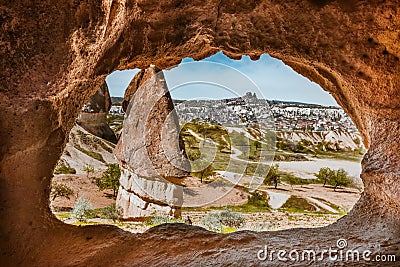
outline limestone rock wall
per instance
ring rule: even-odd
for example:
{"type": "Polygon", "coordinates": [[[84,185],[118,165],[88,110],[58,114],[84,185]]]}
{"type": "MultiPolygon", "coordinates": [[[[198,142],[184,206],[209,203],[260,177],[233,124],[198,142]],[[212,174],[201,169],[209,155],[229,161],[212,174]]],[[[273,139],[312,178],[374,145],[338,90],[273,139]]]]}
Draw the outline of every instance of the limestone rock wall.
{"type": "MultiPolygon", "coordinates": [[[[346,238],[349,242],[348,249],[372,249],[373,255],[391,253],[400,257],[400,154],[400,78],[399,3],[395,0],[381,1],[307,0],[289,1],[267,0],[256,1],[234,0],[179,1],[130,0],[76,1],[1,1],[0,8],[0,127],[0,262],[6,266],[106,266],[125,265],[129,266],[202,265],[265,265],[270,263],[256,260],[256,252],[265,245],[279,249],[304,249],[334,245],[338,238],[346,238]],[[362,163],[365,190],[360,200],[349,214],[331,226],[313,230],[305,229],[261,233],[243,232],[226,235],[211,233],[199,228],[180,225],[162,226],[136,236],[107,226],[76,227],[63,224],[54,217],[49,208],[49,196],[52,171],[64,148],[68,134],[81,108],[104,81],[105,76],[116,69],[137,68],[143,69],[153,63],[163,69],[179,63],[183,57],[204,58],[222,49],[232,59],[248,53],[254,60],[264,52],[281,59],[299,73],[319,84],[332,95],[351,117],[360,131],[368,151],[362,163]]],[[[335,265],[326,259],[321,265],[335,265]]],[[[361,265],[347,261],[347,265],[361,265]]],[[[270,264],[281,265],[278,260],[270,264]]],[[[364,266],[376,264],[363,262],[364,266]]]]}

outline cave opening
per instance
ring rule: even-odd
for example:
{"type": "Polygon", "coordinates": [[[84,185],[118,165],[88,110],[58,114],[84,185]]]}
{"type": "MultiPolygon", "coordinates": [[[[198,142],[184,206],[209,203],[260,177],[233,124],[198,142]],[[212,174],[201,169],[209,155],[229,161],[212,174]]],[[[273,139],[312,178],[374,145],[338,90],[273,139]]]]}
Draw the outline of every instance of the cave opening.
{"type": "MultiPolygon", "coordinates": [[[[370,258],[359,261],[338,262],[326,257],[320,260],[321,265],[373,266],[380,255],[391,255],[398,260],[399,252],[399,169],[400,132],[399,97],[399,47],[397,30],[399,26],[399,4],[395,1],[355,1],[350,9],[341,1],[325,1],[320,5],[308,0],[291,2],[231,1],[160,1],[93,1],[79,2],[61,1],[56,5],[45,3],[33,6],[20,2],[9,1],[2,4],[2,70],[0,100],[2,115],[0,119],[1,145],[0,162],[2,262],[6,265],[68,266],[117,265],[153,266],[222,265],[283,265],[281,260],[259,261],[256,253],[264,247],[287,251],[316,248],[322,257],[324,249],[337,248],[338,240],[347,240],[347,247],[342,251],[370,252],[370,258]],[[220,49],[236,60],[243,54],[249,54],[254,59],[264,52],[282,60],[300,74],[317,83],[331,93],[356,124],[368,149],[362,161],[362,177],[365,187],[360,199],[348,215],[326,227],[257,232],[241,231],[226,235],[207,231],[203,228],[184,224],[165,224],[150,229],[142,234],[131,234],[109,225],[77,227],[56,220],[49,207],[50,184],[54,167],[65,146],[69,132],[88,94],[93,93],[113,69],[147,68],[152,62],[163,69],[176,64],[186,55],[199,60],[220,49]]],[[[311,264],[291,261],[295,265],[311,264]]],[[[393,266],[390,262],[379,264],[393,266]]]]}
{"type": "MultiPolygon", "coordinates": [[[[177,66],[161,71],[152,66],[145,70],[134,69],[110,73],[99,89],[83,107],[69,135],[69,140],[55,170],[50,197],[52,210],[58,219],[70,224],[81,225],[104,223],[117,225],[130,232],[141,232],[159,224],[177,222],[198,225],[212,231],[227,233],[243,230],[272,231],[300,227],[308,228],[329,225],[348,213],[359,198],[363,190],[360,163],[365,151],[361,137],[350,118],[328,93],[290,68],[281,61],[264,54],[256,61],[244,56],[239,60],[232,60],[220,52],[199,62],[187,57],[177,66]],[[138,124],[145,124],[154,110],[165,114],[152,124],[161,133],[158,137],[163,154],[171,148],[182,151],[190,166],[176,180],[168,174],[150,178],[137,175],[137,161],[129,163],[130,157],[125,154],[130,143],[121,144],[121,135],[134,143],[146,129],[138,129],[138,124]],[[177,120],[178,131],[174,134],[162,135],[172,129],[169,120],[177,120]],[[145,91],[160,90],[158,99],[152,99],[145,91]],[[139,108],[138,101],[145,102],[151,109],[139,108]],[[158,192],[144,192],[149,188],[164,188],[158,192]]],[[[151,152],[147,151],[147,160],[154,164],[151,152]]]]}

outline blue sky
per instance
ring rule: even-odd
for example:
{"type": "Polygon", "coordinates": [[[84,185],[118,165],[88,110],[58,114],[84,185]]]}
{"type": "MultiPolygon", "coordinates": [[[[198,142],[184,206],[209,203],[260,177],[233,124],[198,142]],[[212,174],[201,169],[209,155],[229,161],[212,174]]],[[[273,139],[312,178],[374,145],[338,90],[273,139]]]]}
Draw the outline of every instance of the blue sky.
{"type": "MultiPolygon", "coordinates": [[[[197,99],[201,98],[210,99],[217,99],[233,97],[243,94],[248,91],[255,92],[259,98],[303,102],[337,106],[336,102],[330,94],[326,92],[317,84],[300,75],[287,66],[280,60],[273,58],[266,54],[262,55],[260,59],[255,61],[251,60],[249,56],[244,56],[239,60],[233,60],[228,58],[221,52],[196,63],[193,59],[189,58],[183,59],[181,64],[174,68],[163,72],[165,77],[173,98],[178,99],[197,99]]],[[[131,80],[138,70],[134,70],[116,71],[106,77],[106,81],[112,96],[123,96],[125,90],[131,80]]]]}

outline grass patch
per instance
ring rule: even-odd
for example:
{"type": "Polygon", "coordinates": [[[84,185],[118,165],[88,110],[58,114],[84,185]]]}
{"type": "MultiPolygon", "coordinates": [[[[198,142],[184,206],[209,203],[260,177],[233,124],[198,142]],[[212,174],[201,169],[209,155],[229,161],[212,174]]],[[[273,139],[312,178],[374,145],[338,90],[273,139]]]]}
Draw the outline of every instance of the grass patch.
{"type": "Polygon", "coordinates": [[[287,152],[276,151],[274,155],[274,161],[309,161],[304,155],[295,153],[287,152]]]}
{"type": "Polygon", "coordinates": [[[156,215],[154,216],[148,217],[144,220],[144,224],[151,227],[157,226],[166,223],[184,223],[184,220],[181,218],[170,218],[167,216],[156,215]]]}
{"type": "Polygon", "coordinates": [[[76,170],[73,168],[69,166],[67,166],[63,164],[58,166],[57,166],[54,171],[54,174],[76,174],[76,170]]]}
{"type": "MultiPolygon", "coordinates": [[[[338,211],[340,213],[341,211],[344,212],[342,208],[341,207],[326,200],[321,198],[316,197],[312,197],[317,200],[318,200],[323,203],[338,211]]],[[[344,213],[347,214],[347,212],[344,213]]]]}
{"type": "Polygon", "coordinates": [[[318,179],[304,179],[291,174],[290,173],[280,172],[281,176],[281,181],[282,181],[290,185],[303,185],[320,183],[321,182],[316,180],[318,179]]]}
{"type": "Polygon", "coordinates": [[[316,212],[317,208],[313,205],[309,203],[306,199],[292,195],[282,206],[279,210],[280,211],[294,212],[298,213],[311,212],[316,212]]]}
{"type": "Polygon", "coordinates": [[[239,229],[237,229],[233,227],[222,227],[221,232],[221,233],[226,234],[232,233],[237,231],[239,229]]]}
{"type": "Polygon", "coordinates": [[[103,163],[106,163],[104,159],[101,154],[96,152],[90,151],[87,150],[83,148],[78,145],[74,145],[75,148],[85,154],[103,163]]]}
{"type": "Polygon", "coordinates": [[[88,221],[84,222],[81,222],[77,221],[79,222],[72,223],[72,225],[79,226],[85,226],[94,225],[98,225],[102,223],[97,222],[88,221]]]}
{"type": "Polygon", "coordinates": [[[62,220],[70,219],[70,212],[63,212],[61,213],[56,213],[55,215],[57,219],[62,220]]]}
{"type": "Polygon", "coordinates": [[[344,160],[356,162],[361,162],[362,159],[364,155],[364,153],[361,153],[357,151],[352,151],[348,152],[340,151],[336,152],[330,151],[319,151],[315,154],[310,155],[317,158],[337,159],[340,160],[344,160]]]}
{"type": "Polygon", "coordinates": [[[112,148],[104,142],[102,141],[100,141],[100,146],[106,151],[110,153],[113,153],[113,148],[112,148]]]}

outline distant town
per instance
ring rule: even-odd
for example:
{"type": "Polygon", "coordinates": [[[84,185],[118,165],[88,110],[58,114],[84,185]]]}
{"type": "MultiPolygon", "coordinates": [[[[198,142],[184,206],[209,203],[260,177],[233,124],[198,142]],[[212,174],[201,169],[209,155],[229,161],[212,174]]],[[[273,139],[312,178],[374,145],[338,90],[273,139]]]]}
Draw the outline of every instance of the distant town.
{"type": "MultiPolygon", "coordinates": [[[[349,117],[342,108],[334,106],[325,106],[314,104],[273,100],[258,99],[255,93],[247,92],[243,97],[218,100],[174,100],[175,108],[181,122],[188,122],[194,119],[200,119],[208,121],[214,121],[227,126],[236,126],[246,124],[260,124],[267,128],[274,127],[278,131],[329,131],[334,130],[348,132],[357,132],[357,129],[349,117]]],[[[113,98],[113,106],[110,111],[110,114],[123,114],[121,107],[118,106],[119,98],[113,98]]]]}

